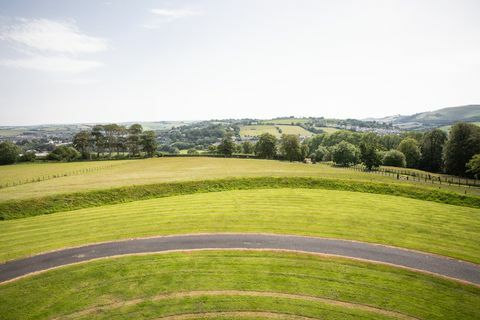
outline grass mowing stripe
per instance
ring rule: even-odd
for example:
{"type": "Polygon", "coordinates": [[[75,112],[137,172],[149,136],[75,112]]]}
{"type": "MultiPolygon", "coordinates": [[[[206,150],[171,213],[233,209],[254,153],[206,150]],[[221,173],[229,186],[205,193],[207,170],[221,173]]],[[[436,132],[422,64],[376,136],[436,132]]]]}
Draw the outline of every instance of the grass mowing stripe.
{"type": "MultiPolygon", "coordinates": [[[[339,258],[329,258],[306,254],[242,251],[194,251],[190,252],[156,254],[105,259],[64,267],[26,278],[0,286],[0,311],[4,319],[37,319],[59,317],[108,304],[138,299],[150,299],[161,294],[195,291],[256,291],[303,295],[358,304],[395,312],[422,319],[479,319],[480,288],[424,274],[387,266],[339,258]],[[30,299],[25,300],[26,291],[30,299]]],[[[163,303],[148,302],[100,314],[106,318],[141,318],[145,311],[144,317],[154,317],[159,314],[176,314],[188,312],[190,307],[194,307],[196,312],[218,311],[222,308],[219,300],[207,300],[201,298],[192,304],[181,299],[162,310],[163,303]]],[[[259,304],[259,296],[254,299],[232,299],[236,311],[240,305],[250,311],[259,304]]],[[[287,300],[273,304],[267,301],[261,309],[265,311],[265,306],[270,306],[273,312],[282,312],[281,308],[291,306],[287,300]]],[[[345,313],[343,308],[338,313],[326,312],[341,320],[345,313]]],[[[288,311],[298,315],[298,305],[288,311]]]]}
{"type": "MultiPolygon", "coordinates": [[[[210,296],[202,297],[191,297],[163,300],[160,303],[156,302],[146,301],[137,306],[126,306],[116,310],[106,310],[95,315],[95,319],[150,319],[155,317],[157,319],[183,319],[185,314],[193,315],[195,313],[200,316],[193,319],[202,319],[202,314],[214,314],[219,312],[226,314],[254,314],[258,312],[272,316],[274,314],[289,315],[291,319],[323,319],[327,320],[342,319],[373,319],[399,319],[396,318],[354,309],[342,308],[337,306],[324,304],[316,302],[291,300],[283,298],[255,297],[251,297],[245,296],[241,297],[223,296],[216,297],[210,296]]],[[[89,316],[76,318],[79,319],[90,319],[89,316]]]]}
{"type": "Polygon", "coordinates": [[[384,244],[430,252],[479,263],[480,255],[478,248],[480,229],[480,210],[478,209],[383,195],[343,191],[308,189],[288,189],[275,189],[244,190],[194,194],[145,200],[129,203],[106,206],[0,222],[0,262],[42,252],[66,247],[83,245],[93,242],[111,241],[129,238],[192,233],[239,232],[289,234],[349,239],[384,244]]]}
{"type": "Polygon", "coordinates": [[[411,186],[403,185],[331,179],[292,177],[286,178],[260,177],[262,178],[251,178],[212,180],[171,183],[125,187],[105,190],[68,194],[32,199],[4,201],[0,203],[0,220],[8,220],[56,212],[103,205],[128,202],[139,200],[178,195],[235,190],[270,188],[305,188],[350,191],[369,193],[391,195],[469,207],[480,208],[480,197],[462,195],[440,190],[434,190],[411,186]]]}
{"type": "Polygon", "coordinates": [[[187,298],[205,296],[234,296],[241,297],[245,296],[254,297],[259,297],[282,298],[307,301],[330,305],[338,306],[344,308],[355,309],[395,318],[396,319],[416,319],[400,313],[385,310],[364,305],[351,303],[311,296],[273,292],[257,291],[239,291],[231,290],[227,291],[223,290],[221,291],[202,291],[180,292],[158,295],[144,299],[139,298],[131,300],[116,302],[89,309],[82,310],[78,312],[65,316],[65,318],[76,318],[79,316],[83,316],[105,310],[109,310],[126,306],[130,306],[137,305],[145,301],[156,302],[176,298],[187,298]]]}

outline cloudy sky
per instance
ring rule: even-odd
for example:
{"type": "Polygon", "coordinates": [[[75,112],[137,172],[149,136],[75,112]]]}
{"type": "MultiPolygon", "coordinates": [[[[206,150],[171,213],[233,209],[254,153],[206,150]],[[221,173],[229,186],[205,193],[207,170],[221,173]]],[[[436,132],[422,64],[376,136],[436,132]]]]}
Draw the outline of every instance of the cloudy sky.
{"type": "Polygon", "coordinates": [[[413,113],[449,106],[480,103],[480,0],[175,0],[77,0],[0,0],[0,125],[58,123],[187,120],[222,118],[264,118],[289,115],[301,116],[352,117],[358,118],[413,113]]]}

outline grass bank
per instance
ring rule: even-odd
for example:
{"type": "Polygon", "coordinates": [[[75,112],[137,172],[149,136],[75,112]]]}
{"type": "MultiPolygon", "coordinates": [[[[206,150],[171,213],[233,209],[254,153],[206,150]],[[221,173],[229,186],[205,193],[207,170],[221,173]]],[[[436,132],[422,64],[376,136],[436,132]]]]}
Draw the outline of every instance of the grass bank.
{"type": "Polygon", "coordinates": [[[279,178],[271,177],[260,177],[256,178],[241,178],[168,183],[122,187],[103,190],[48,196],[40,198],[4,201],[0,203],[0,220],[9,220],[62,211],[112,204],[129,202],[139,200],[177,195],[234,190],[269,188],[304,188],[349,191],[390,195],[468,207],[480,208],[480,197],[462,195],[441,190],[433,190],[407,185],[333,179],[298,177],[279,178]]]}
{"type": "Polygon", "coordinates": [[[69,266],[26,278],[0,286],[0,311],[3,320],[60,318],[101,319],[147,319],[189,313],[200,313],[224,311],[263,311],[325,319],[396,319],[410,317],[421,319],[479,319],[480,289],[431,276],[391,267],[337,258],[328,258],[304,254],[240,251],[202,251],[197,252],[158,254],[99,260],[85,264],[69,266]],[[170,296],[191,291],[217,294],[199,294],[192,296],[170,296]],[[285,297],[277,294],[304,295],[306,299],[285,297]],[[324,302],[312,301],[309,297],[331,299],[324,302]],[[260,296],[243,292],[259,292],[264,294],[260,296]],[[366,311],[365,306],[371,307],[371,311],[366,311]]]}
{"type": "Polygon", "coordinates": [[[394,196],[332,190],[288,188],[240,190],[200,193],[160,198],[96,207],[0,222],[0,262],[51,250],[97,242],[152,236],[177,234],[233,232],[290,234],[349,239],[391,245],[420,250],[480,263],[480,251],[477,246],[480,241],[480,209],[442,204],[394,196]]]}
{"type": "MultiPolygon", "coordinates": [[[[91,165],[83,162],[67,164],[58,163],[0,166],[0,182],[19,178],[32,180],[36,182],[0,189],[0,201],[40,198],[53,195],[92,191],[137,185],[236,178],[267,177],[309,177],[329,179],[338,179],[371,182],[379,182],[412,185],[430,190],[439,188],[427,183],[397,180],[391,176],[385,176],[327,166],[319,164],[315,165],[281,161],[250,159],[214,158],[207,157],[183,158],[179,157],[173,158],[160,158],[117,161],[100,161],[101,165],[114,165],[109,168],[78,174],[64,176],[40,181],[35,181],[39,176],[46,177],[52,172],[67,172],[73,170],[81,170],[84,165],[91,165]]],[[[442,189],[464,194],[466,189],[468,195],[480,195],[480,188],[463,188],[456,186],[441,185],[442,189]]]]}

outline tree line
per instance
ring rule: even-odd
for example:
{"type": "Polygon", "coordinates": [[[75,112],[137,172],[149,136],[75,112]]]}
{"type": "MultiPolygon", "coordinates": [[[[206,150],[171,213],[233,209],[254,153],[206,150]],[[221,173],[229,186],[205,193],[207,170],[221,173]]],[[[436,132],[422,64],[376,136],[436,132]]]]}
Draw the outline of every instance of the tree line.
{"type": "Polygon", "coordinates": [[[284,135],[279,139],[272,134],[266,133],[260,135],[256,145],[246,141],[240,146],[236,146],[231,137],[224,137],[215,152],[229,156],[239,149],[245,153],[251,153],[260,158],[271,159],[282,159],[290,161],[301,161],[308,157],[315,161],[332,161],[339,166],[348,166],[363,163],[369,171],[381,165],[421,169],[431,172],[443,172],[458,176],[467,176],[480,178],[480,127],[473,124],[460,122],[452,126],[448,135],[440,129],[434,129],[423,133],[417,132],[409,132],[403,135],[385,135],[381,136],[375,133],[359,133],[341,130],[330,134],[319,134],[301,142],[297,135],[284,135]]]}

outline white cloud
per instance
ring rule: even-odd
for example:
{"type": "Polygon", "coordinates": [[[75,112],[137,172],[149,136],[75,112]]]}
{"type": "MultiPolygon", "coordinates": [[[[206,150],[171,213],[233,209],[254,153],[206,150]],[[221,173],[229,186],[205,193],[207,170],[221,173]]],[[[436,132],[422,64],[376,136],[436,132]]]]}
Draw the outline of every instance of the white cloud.
{"type": "Polygon", "coordinates": [[[76,54],[81,53],[91,53],[107,50],[107,42],[103,39],[86,35],[81,32],[73,21],[56,21],[45,19],[18,19],[17,23],[4,27],[0,31],[0,39],[10,41],[27,47],[36,50],[66,53],[76,54]]]}
{"type": "Polygon", "coordinates": [[[0,65],[10,67],[47,71],[71,73],[81,73],[102,66],[102,63],[94,60],[78,58],[82,54],[90,54],[108,50],[107,41],[103,39],[87,35],[82,33],[77,26],[74,21],[56,21],[45,19],[30,19],[18,18],[6,21],[2,21],[0,28],[0,39],[9,43],[12,48],[16,49],[19,54],[25,56],[15,59],[6,59],[0,61],[0,65]]]}
{"type": "Polygon", "coordinates": [[[42,71],[62,72],[69,73],[82,73],[101,66],[104,65],[98,61],[88,60],[82,60],[73,58],[61,57],[55,57],[33,56],[34,57],[23,59],[12,59],[0,60],[0,65],[11,67],[27,69],[32,69],[42,71]]]}
{"type": "Polygon", "coordinates": [[[200,12],[190,9],[187,8],[183,9],[168,9],[162,8],[164,9],[152,9],[151,12],[156,15],[170,20],[182,18],[187,17],[200,15],[200,12]]]}

